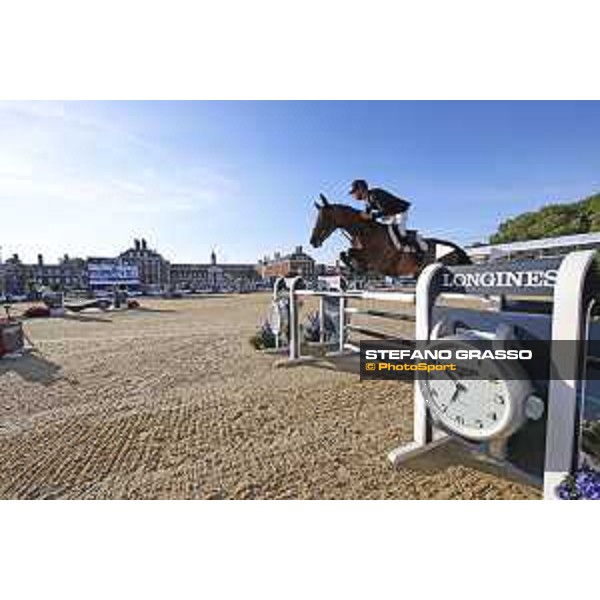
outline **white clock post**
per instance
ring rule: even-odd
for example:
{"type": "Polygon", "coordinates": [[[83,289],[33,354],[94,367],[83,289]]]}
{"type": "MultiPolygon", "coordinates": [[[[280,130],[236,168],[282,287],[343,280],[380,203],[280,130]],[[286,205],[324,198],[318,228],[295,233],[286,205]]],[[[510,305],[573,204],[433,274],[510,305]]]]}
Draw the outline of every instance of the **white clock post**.
{"type": "Polygon", "coordinates": [[[426,267],[418,281],[416,291],[416,340],[430,342],[436,339],[452,344],[460,344],[461,340],[481,336],[499,340],[516,328],[549,341],[572,341],[575,352],[558,352],[558,345],[552,345],[550,360],[558,370],[541,394],[534,390],[534,385],[521,376],[501,387],[501,391],[487,392],[485,386],[461,386],[465,401],[453,404],[453,412],[436,400],[443,395],[443,390],[434,388],[424,375],[416,378],[414,390],[414,441],[390,452],[389,459],[397,464],[455,438],[476,444],[486,441],[489,448],[504,447],[512,435],[528,436],[528,421],[539,419],[545,414],[545,434],[525,441],[524,448],[531,449],[535,443],[542,458],[541,473],[545,499],[556,498],[555,490],[560,481],[577,466],[577,429],[584,374],[586,345],[593,294],[598,291],[593,266],[595,251],[572,252],[561,259],[545,259],[455,267],[445,267],[437,263],[426,267]],[[471,296],[501,296],[503,306],[496,314],[465,309],[436,309],[436,300],[444,294],[471,296]],[[543,298],[550,307],[549,313],[542,315],[510,308],[507,298],[528,297],[543,298]],[[492,411],[493,421],[483,418],[492,410],[484,404],[496,401],[502,405],[492,411]],[[453,328],[452,321],[460,318],[460,330],[453,328]]]}

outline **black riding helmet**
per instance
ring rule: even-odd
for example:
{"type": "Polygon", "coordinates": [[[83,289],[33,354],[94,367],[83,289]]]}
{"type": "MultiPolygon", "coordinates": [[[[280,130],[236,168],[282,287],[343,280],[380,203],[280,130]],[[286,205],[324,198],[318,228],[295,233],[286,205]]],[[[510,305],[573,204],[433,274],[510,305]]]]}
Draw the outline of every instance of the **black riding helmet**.
{"type": "Polygon", "coordinates": [[[366,180],[359,179],[352,181],[351,188],[348,194],[352,194],[355,192],[359,190],[363,190],[368,191],[368,184],[366,180]]]}

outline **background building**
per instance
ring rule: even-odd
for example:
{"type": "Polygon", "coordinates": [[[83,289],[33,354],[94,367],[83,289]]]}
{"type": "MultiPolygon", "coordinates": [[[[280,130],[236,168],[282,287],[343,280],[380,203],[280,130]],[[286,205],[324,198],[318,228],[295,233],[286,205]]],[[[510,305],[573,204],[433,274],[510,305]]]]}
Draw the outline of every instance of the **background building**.
{"type": "Polygon", "coordinates": [[[0,294],[13,296],[34,295],[44,287],[57,291],[111,292],[116,286],[122,289],[147,293],[183,290],[194,291],[235,291],[240,292],[256,290],[279,276],[301,275],[309,279],[321,275],[339,274],[339,268],[315,264],[314,259],[304,252],[301,246],[297,246],[293,253],[283,256],[277,252],[272,260],[267,258],[257,264],[251,263],[218,263],[217,256],[213,250],[208,263],[172,263],[164,258],[158,251],[149,248],[145,239],[133,239],[133,245],[115,257],[105,257],[71,258],[66,255],[55,264],[47,264],[40,253],[35,264],[24,264],[16,254],[0,265],[0,294]]]}
{"type": "Polygon", "coordinates": [[[120,254],[118,258],[122,264],[136,266],[138,271],[139,284],[142,291],[149,291],[153,289],[161,290],[169,288],[171,284],[171,264],[166,260],[155,250],[149,249],[145,239],[134,239],[134,245],[120,254]]]}
{"type": "Polygon", "coordinates": [[[298,275],[308,278],[311,278],[318,274],[315,262],[313,258],[304,252],[302,246],[297,246],[293,253],[282,256],[279,252],[275,253],[273,258],[266,257],[259,261],[257,268],[263,280],[272,280],[277,277],[286,277],[298,275]]]}
{"type": "Polygon", "coordinates": [[[14,254],[2,264],[1,282],[2,286],[2,295],[12,296],[16,296],[25,294],[28,288],[28,283],[31,276],[29,267],[20,261],[18,254],[14,254]]]}
{"type": "Polygon", "coordinates": [[[216,253],[212,251],[209,264],[200,263],[194,264],[184,263],[171,265],[171,284],[174,289],[197,291],[219,291],[223,290],[240,291],[249,291],[256,288],[261,279],[254,264],[232,263],[218,264],[216,253]]]}
{"type": "Polygon", "coordinates": [[[35,265],[28,267],[28,277],[30,285],[36,288],[42,287],[46,287],[58,290],[64,290],[75,289],[82,290],[88,288],[88,278],[85,260],[80,258],[70,258],[67,254],[56,264],[45,264],[42,254],[38,254],[37,261],[35,265]]]}

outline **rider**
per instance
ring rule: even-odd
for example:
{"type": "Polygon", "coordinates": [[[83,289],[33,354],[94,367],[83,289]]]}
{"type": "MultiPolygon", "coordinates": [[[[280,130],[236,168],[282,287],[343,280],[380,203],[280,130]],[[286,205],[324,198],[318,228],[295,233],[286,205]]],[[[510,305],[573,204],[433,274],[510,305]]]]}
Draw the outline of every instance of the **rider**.
{"type": "MultiPolygon", "coordinates": [[[[368,184],[365,180],[358,179],[352,182],[350,193],[355,200],[366,202],[366,208],[365,212],[368,217],[373,220],[379,219],[383,224],[390,225],[395,225],[401,237],[406,241],[407,235],[406,224],[410,202],[397,197],[390,193],[380,188],[369,189],[368,184]]],[[[426,251],[427,246],[417,234],[415,238],[422,251],[426,251]]]]}

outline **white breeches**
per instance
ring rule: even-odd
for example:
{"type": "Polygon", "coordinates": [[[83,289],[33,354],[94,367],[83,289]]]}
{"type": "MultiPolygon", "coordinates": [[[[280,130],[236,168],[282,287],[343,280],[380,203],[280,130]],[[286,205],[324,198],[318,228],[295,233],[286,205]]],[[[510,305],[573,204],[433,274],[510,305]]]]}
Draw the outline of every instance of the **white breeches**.
{"type": "Polygon", "coordinates": [[[383,224],[390,225],[395,225],[398,227],[399,231],[402,236],[406,236],[407,226],[407,222],[408,210],[403,212],[392,216],[387,217],[383,217],[380,219],[383,224]]]}

